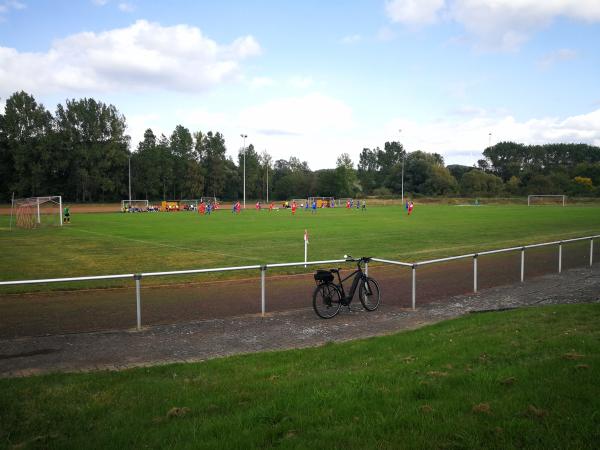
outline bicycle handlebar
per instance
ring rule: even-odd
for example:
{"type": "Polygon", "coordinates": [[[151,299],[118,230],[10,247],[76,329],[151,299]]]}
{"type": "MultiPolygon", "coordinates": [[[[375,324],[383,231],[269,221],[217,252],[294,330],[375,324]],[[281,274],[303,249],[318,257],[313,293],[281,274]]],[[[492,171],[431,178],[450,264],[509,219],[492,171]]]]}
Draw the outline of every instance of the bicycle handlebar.
{"type": "Polygon", "coordinates": [[[357,262],[360,264],[361,262],[365,263],[369,262],[372,258],[373,257],[368,257],[354,258],[350,255],[344,255],[345,258],[347,262],[357,262]]]}

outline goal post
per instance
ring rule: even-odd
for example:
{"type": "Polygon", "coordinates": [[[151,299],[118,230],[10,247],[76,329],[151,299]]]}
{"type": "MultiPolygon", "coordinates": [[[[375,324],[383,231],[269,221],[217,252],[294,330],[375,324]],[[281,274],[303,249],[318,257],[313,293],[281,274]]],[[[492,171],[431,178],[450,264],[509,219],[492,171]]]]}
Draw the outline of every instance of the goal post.
{"type": "Polygon", "coordinates": [[[121,212],[135,212],[146,211],[148,210],[149,202],[148,200],[122,200],[121,205],[121,212]]]}
{"type": "Polygon", "coordinates": [[[527,204],[528,206],[545,205],[561,205],[563,208],[566,204],[566,195],[528,195],[527,204]]]}
{"type": "Polygon", "coordinates": [[[11,212],[11,220],[10,227],[12,230],[12,222],[14,216],[16,228],[30,229],[39,228],[46,226],[63,226],[62,196],[45,196],[43,197],[32,197],[16,199],[12,199],[11,212]]]}

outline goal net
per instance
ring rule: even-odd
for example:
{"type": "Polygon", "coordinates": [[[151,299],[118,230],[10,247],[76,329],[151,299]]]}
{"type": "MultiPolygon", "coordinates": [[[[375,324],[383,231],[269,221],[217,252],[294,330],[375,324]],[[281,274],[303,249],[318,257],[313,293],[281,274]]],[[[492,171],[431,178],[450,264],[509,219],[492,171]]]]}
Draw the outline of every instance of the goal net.
{"type": "Polygon", "coordinates": [[[210,197],[206,196],[208,197],[201,197],[200,199],[200,203],[204,202],[205,203],[209,203],[215,205],[213,204],[218,204],[219,202],[218,198],[214,197],[215,196],[210,197]]]}
{"type": "Polygon", "coordinates": [[[340,198],[335,200],[336,204],[336,206],[341,207],[346,207],[349,201],[352,205],[354,201],[354,199],[352,198],[340,198]]]}
{"type": "Polygon", "coordinates": [[[304,207],[308,202],[309,201],[305,198],[301,199],[297,199],[297,198],[291,200],[290,204],[294,202],[296,202],[297,206],[300,207],[304,207]]]}
{"type": "Polygon", "coordinates": [[[121,212],[144,212],[148,210],[149,202],[148,200],[122,200],[121,205],[121,212]]]}
{"type": "Polygon", "coordinates": [[[552,205],[565,206],[566,202],[566,195],[528,195],[528,206],[548,205],[552,205]]]}
{"type": "Polygon", "coordinates": [[[326,207],[330,207],[335,204],[335,198],[333,197],[309,197],[308,201],[312,206],[313,201],[317,203],[316,204],[317,208],[326,207]]]}
{"type": "Polygon", "coordinates": [[[185,199],[179,201],[179,206],[181,210],[186,211],[196,211],[198,208],[198,204],[202,202],[196,199],[185,199]]]}
{"type": "Polygon", "coordinates": [[[48,196],[44,197],[34,197],[18,199],[13,200],[11,211],[11,228],[14,216],[14,222],[17,228],[29,229],[38,228],[46,226],[62,226],[63,222],[62,209],[62,196],[48,196]]]}

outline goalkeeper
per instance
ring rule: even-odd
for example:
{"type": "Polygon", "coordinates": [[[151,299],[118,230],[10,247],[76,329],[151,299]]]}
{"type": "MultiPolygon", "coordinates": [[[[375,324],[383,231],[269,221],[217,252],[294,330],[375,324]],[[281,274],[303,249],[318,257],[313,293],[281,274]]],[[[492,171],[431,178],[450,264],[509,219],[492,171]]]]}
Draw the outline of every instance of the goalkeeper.
{"type": "Polygon", "coordinates": [[[70,223],[70,214],[69,207],[67,206],[64,207],[63,219],[64,223],[70,223]]]}

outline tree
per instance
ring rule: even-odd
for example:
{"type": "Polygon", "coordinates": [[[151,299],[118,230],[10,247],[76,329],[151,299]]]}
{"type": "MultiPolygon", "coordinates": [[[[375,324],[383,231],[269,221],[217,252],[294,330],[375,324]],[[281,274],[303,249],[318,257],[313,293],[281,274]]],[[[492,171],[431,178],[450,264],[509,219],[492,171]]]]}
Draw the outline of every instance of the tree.
{"type": "Polygon", "coordinates": [[[339,197],[352,197],[356,195],[356,193],[360,192],[360,188],[354,167],[353,168],[353,163],[348,153],[342,153],[337,159],[335,173],[335,191],[332,195],[339,197]]]}
{"type": "Polygon", "coordinates": [[[447,168],[442,165],[435,165],[430,168],[428,179],[423,185],[423,191],[429,195],[445,195],[454,194],[458,189],[458,183],[447,168]]]}
{"type": "Polygon", "coordinates": [[[17,196],[26,196],[47,195],[49,182],[53,171],[61,168],[63,161],[54,157],[52,150],[48,145],[51,141],[49,137],[53,133],[52,126],[52,115],[30,95],[20,90],[8,98],[6,102],[4,115],[2,119],[2,129],[0,138],[3,142],[4,149],[0,157],[12,170],[5,170],[8,182],[6,183],[10,190],[16,191],[17,196]]]}
{"type": "Polygon", "coordinates": [[[177,125],[170,138],[170,149],[173,159],[173,170],[174,174],[172,188],[172,198],[177,199],[200,197],[203,191],[204,181],[202,173],[198,165],[197,158],[197,152],[195,152],[193,138],[189,130],[181,125],[177,125]]]}
{"type": "Polygon", "coordinates": [[[372,193],[378,186],[379,171],[380,167],[378,161],[378,152],[375,150],[371,150],[365,147],[360,154],[357,175],[360,183],[364,192],[368,194],[372,193]]]}
{"type": "Polygon", "coordinates": [[[502,190],[503,186],[502,179],[495,175],[486,173],[477,169],[472,170],[472,171],[465,173],[461,179],[460,188],[461,193],[465,195],[478,196],[489,196],[498,195],[502,190]]]}
{"type": "Polygon", "coordinates": [[[126,124],[125,119],[113,105],[106,105],[93,99],[84,98],[80,100],[67,100],[65,108],[59,104],[56,113],[56,124],[61,143],[68,154],[70,179],[72,184],[71,191],[77,201],[102,201],[120,199],[127,193],[127,169],[129,153],[129,137],[125,134],[126,124]]]}

